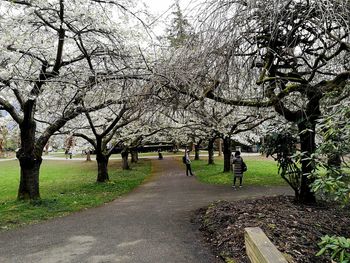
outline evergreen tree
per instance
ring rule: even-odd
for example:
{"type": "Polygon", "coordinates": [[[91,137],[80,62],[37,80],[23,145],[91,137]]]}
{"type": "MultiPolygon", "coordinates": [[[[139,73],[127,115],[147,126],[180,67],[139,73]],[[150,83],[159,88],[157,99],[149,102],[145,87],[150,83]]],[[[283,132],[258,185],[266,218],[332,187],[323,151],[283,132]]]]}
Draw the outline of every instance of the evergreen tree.
{"type": "Polygon", "coordinates": [[[172,19],[171,28],[168,29],[168,34],[167,38],[170,42],[170,45],[175,48],[177,48],[183,45],[190,36],[191,27],[188,21],[184,16],[179,4],[179,0],[175,0],[175,9],[177,9],[171,13],[175,17],[172,19]]]}

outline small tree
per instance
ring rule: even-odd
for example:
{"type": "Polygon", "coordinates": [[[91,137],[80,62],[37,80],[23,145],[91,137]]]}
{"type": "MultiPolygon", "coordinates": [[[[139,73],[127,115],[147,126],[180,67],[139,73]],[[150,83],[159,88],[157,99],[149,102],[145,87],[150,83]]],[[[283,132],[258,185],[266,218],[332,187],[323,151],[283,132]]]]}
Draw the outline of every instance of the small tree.
{"type": "Polygon", "coordinates": [[[264,138],[264,143],[261,150],[267,157],[272,156],[278,163],[278,172],[283,179],[291,186],[295,193],[295,197],[296,201],[299,201],[301,188],[301,181],[302,171],[300,167],[300,159],[297,158],[297,147],[298,139],[289,132],[276,132],[269,135],[264,138]]]}
{"type": "MultiPolygon", "coordinates": [[[[348,206],[350,199],[350,185],[349,180],[350,176],[349,169],[348,156],[350,152],[350,101],[340,101],[340,103],[327,108],[325,115],[319,122],[318,130],[322,140],[320,144],[312,158],[316,165],[325,169],[327,173],[314,172],[315,181],[312,185],[312,190],[328,200],[334,201],[343,206],[348,206]]],[[[325,253],[329,254],[332,260],[343,263],[350,261],[350,238],[331,236],[326,235],[318,245],[322,248],[317,255],[321,255],[325,253]]]]}
{"type": "Polygon", "coordinates": [[[190,35],[190,29],[191,29],[190,25],[188,21],[184,16],[179,4],[179,0],[175,0],[175,6],[176,10],[172,12],[173,17],[172,22],[169,29],[168,30],[168,34],[167,38],[170,42],[170,45],[175,48],[177,48],[185,44],[188,39],[189,39],[190,35]]]}

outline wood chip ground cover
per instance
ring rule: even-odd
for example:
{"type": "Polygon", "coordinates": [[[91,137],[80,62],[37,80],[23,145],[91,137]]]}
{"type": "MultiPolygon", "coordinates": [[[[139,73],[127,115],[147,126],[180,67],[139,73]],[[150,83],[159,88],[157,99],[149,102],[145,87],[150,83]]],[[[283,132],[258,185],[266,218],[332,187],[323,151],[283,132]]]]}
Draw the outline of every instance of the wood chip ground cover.
{"type": "Polygon", "coordinates": [[[301,206],[293,204],[293,197],[282,196],[232,202],[222,201],[213,204],[207,208],[198,210],[195,217],[195,222],[200,224],[200,229],[213,248],[215,253],[229,262],[244,263],[248,263],[249,261],[245,253],[244,240],[244,227],[260,227],[270,239],[285,256],[289,262],[298,263],[330,263],[329,258],[324,256],[316,257],[315,255],[319,250],[317,244],[322,236],[327,235],[340,235],[350,237],[350,211],[347,209],[343,209],[325,204],[314,206],[301,206]]]}

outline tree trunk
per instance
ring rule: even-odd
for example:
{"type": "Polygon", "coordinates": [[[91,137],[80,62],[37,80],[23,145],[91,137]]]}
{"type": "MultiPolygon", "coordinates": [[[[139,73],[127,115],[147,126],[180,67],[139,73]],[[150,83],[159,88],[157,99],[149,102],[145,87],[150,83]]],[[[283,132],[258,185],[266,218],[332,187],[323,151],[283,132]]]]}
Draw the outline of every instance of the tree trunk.
{"type": "Polygon", "coordinates": [[[221,156],[222,156],[222,141],[220,137],[218,140],[218,155],[221,156]]]}
{"type": "Polygon", "coordinates": [[[91,155],[90,150],[87,150],[86,155],[86,161],[88,162],[93,161],[91,159],[91,155]]]}
{"type": "Polygon", "coordinates": [[[132,150],[131,153],[131,163],[137,163],[138,161],[138,152],[136,150],[132,150]]]}
{"type": "Polygon", "coordinates": [[[230,137],[225,137],[223,141],[224,151],[223,150],[224,156],[224,172],[228,172],[230,171],[232,166],[231,163],[231,152],[232,154],[231,147],[231,141],[230,137]]]}
{"type": "Polygon", "coordinates": [[[26,157],[22,155],[19,159],[20,165],[20,183],[18,193],[18,197],[17,195],[18,200],[33,200],[40,199],[39,184],[39,175],[40,167],[42,162],[42,158],[26,157]]]}
{"type": "Polygon", "coordinates": [[[180,147],[179,143],[175,143],[174,148],[174,154],[178,153],[180,147]]]}
{"type": "Polygon", "coordinates": [[[200,160],[199,154],[200,148],[200,147],[202,140],[201,140],[196,144],[195,145],[195,150],[194,148],[195,152],[195,156],[194,160],[200,160]]]}
{"type": "Polygon", "coordinates": [[[109,158],[101,153],[96,153],[96,159],[98,167],[97,183],[98,182],[100,182],[101,183],[109,181],[108,168],[108,164],[109,158]]]}
{"type": "Polygon", "coordinates": [[[31,121],[31,117],[26,114],[24,119],[20,126],[20,130],[21,146],[16,155],[19,161],[21,170],[20,173],[20,182],[17,196],[18,200],[33,200],[40,199],[39,184],[39,173],[42,160],[41,156],[43,151],[44,146],[40,149],[35,149],[35,141],[36,125],[33,119],[31,121]]]}
{"type": "Polygon", "coordinates": [[[125,170],[130,170],[130,167],[128,161],[128,154],[129,154],[128,150],[124,150],[121,152],[122,160],[122,169],[125,170]]]}
{"type": "Polygon", "coordinates": [[[210,165],[214,164],[214,143],[215,139],[210,139],[208,143],[208,165],[210,165]]]}
{"type": "Polygon", "coordinates": [[[314,194],[311,190],[310,185],[314,182],[315,178],[308,178],[310,174],[315,168],[309,158],[314,153],[316,148],[315,139],[315,124],[308,122],[303,122],[298,125],[299,135],[300,137],[301,151],[304,155],[301,161],[302,167],[302,174],[300,190],[300,194],[297,201],[304,204],[315,203],[316,199],[314,194]]]}

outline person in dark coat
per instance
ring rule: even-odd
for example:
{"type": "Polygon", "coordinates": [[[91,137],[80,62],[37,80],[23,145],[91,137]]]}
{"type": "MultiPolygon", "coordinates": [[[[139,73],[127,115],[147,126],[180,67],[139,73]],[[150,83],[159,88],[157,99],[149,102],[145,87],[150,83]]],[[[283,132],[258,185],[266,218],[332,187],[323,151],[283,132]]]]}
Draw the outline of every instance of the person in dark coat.
{"type": "Polygon", "coordinates": [[[160,148],[158,150],[158,158],[159,160],[163,160],[163,156],[160,148]]]}
{"type": "Polygon", "coordinates": [[[243,160],[240,155],[241,154],[240,151],[236,151],[233,158],[232,157],[233,173],[233,184],[232,186],[235,190],[236,186],[236,179],[239,178],[240,182],[239,187],[242,187],[243,171],[243,160]]]}
{"type": "Polygon", "coordinates": [[[191,151],[187,150],[186,151],[185,156],[186,172],[186,176],[189,176],[189,172],[191,176],[195,175],[192,173],[191,165],[191,161],[189,156],[189,152],[191,151]]]}

